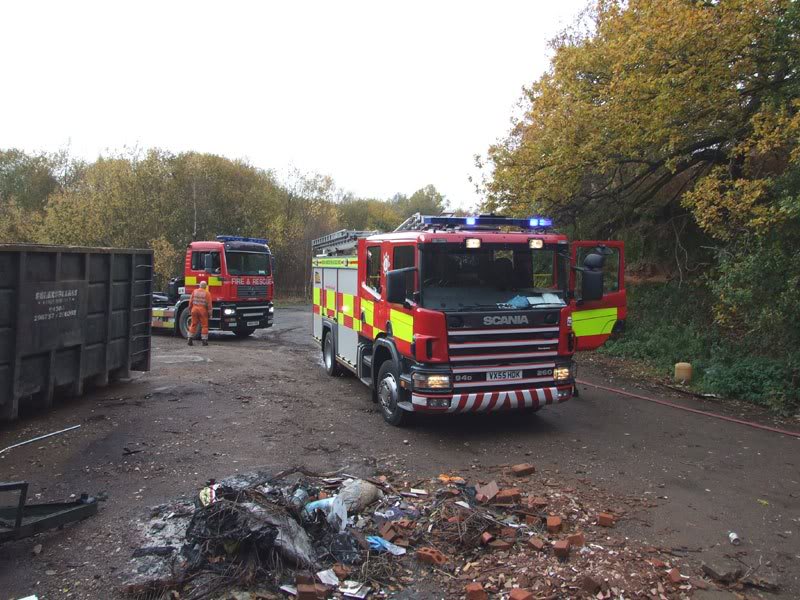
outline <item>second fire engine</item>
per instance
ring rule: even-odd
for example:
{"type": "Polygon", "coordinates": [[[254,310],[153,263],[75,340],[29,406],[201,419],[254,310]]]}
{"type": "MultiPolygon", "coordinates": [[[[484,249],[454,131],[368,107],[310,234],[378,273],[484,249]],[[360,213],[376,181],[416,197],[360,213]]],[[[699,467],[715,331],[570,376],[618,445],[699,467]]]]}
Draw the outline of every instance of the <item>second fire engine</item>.
{"type": "Polygon", "coordinates": [[[568,400],[575,389],[575,351],[596,349],[625,324],[624,243],[613,241],[568,241],[566,236],[552,231],[552,221],[544,218],[517,219],[493,216],[455,217],[414,215],[392,233],[341,230],[313,242],[313,334],[321,346],[324,365],[330,376],[347,369],[370,387],[386,421],[396,426],[405,422],[412,413],[452,413],[520,410],[535,411],[543,406],[568,400]]]}

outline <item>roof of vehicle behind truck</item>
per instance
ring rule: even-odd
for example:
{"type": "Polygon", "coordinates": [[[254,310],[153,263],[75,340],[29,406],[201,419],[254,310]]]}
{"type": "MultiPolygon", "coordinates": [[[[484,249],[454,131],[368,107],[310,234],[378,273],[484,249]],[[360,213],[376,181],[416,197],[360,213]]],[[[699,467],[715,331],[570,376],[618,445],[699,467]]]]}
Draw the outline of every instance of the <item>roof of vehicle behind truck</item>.
{"type": "Polygon", "coordinates": [[[523,243],[530,239],[541,239],[544,244],[567,244],[567,235],[551,232],[511,232],[492,230],[474,229],[476,230],[437,230],[392,232],[373,235],[366,238],[367,242],[386,241],[396,242],[441,243],[460,243],[469,238],[477,238],[486,243],[523,243]]]}

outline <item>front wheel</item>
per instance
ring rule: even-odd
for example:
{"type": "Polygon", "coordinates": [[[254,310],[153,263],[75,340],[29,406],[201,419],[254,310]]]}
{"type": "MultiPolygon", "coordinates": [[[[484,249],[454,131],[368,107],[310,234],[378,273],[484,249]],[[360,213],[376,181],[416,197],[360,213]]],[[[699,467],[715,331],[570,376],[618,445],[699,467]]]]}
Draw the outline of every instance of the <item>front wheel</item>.
{"type": "Polygon", "coordinates": [[[178,331],[179,335],[185,339],[189,339],[191,328],[191,312],[188,308],[184,308],[179,315],[178,320],[178,331]]]}
{"type": "Polygon", "coordinates": [[[382,415],[385,421],[390,424],[398,427],[406,425],[410,422],[412,414],[400,407],[399,403],[407,393],[399,387],[399,376],[391,361],[387,360],[381,366],[378,377],[377,392],[377,396],[382,415]]]}
{"type": "Polygon", "coordinates": [[[341,368],[336,361],[333,336],[330,332],[325,335],[323,343],[323,360],[327,374],[330,376],[337,376],[341,374],[341,368]]]}
{"type": "Polygon", "coordinates": [[[245,338],[253,334],[256,328],[238,328],[234,330],[235,335],[239,338],[245,338]]]}

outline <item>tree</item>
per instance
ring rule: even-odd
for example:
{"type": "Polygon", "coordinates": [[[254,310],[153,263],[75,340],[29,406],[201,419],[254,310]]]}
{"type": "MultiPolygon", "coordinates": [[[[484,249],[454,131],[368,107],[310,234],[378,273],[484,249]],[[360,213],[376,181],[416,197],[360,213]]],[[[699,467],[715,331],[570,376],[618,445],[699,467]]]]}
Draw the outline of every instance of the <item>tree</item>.
{"type": "Polygon", "coordinates": [[[749,231],[762,233],[786,217],[775,203],[772,180],[798,159],[800,70],[800,4],[794,0],[728,0],[721,2],[690,0],[600,0],[590,15],[589,31],[571,30],[556,39],[550,71],[525,91],[526,111],[506,139],[488,150],[494,173],[488,185],[489,206],[527,214],[533,209],[549,212],[594,232],[607,233],[640,226],[654,234],[672,219],[685,219],[687,209],[698,226],[709,235],[725,240],[749,231]]]}

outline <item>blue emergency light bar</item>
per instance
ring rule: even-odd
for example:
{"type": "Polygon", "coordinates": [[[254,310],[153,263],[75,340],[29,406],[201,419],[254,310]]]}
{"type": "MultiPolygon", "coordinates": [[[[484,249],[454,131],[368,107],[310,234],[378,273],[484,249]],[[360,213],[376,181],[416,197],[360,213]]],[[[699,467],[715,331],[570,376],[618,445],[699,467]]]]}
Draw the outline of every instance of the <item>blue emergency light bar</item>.
{"type": "Polygon", "coordinates": [[[216,237],[217,241],[224,242],[234,241],[254,243],[260,244],[267,245],[268,240],[263,238],[257,238],[237,236],[219,235],[216,237]]]}
{"type": "Polygon", "coordinates": [[[515,227],[523,229],[535,229],[552,227],[553,221],[549,218],[536,217],[526,218],[517,218],[493,216],[447,217],[432,216],[425,216],[422,221],[427,225],[450,227],[460,226],[466,228],[473,227],[496,226],[502,226],[515,227]]]}

